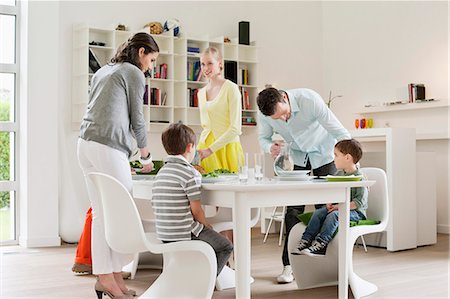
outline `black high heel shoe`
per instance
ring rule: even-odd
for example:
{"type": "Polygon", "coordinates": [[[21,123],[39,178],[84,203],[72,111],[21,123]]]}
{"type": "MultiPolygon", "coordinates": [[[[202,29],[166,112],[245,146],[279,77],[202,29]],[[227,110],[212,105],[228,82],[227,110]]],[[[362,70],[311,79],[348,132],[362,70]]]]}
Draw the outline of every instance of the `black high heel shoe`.
{"type": "Polygon", "coordinates": [[[114,296],[110,291],[106,290],[100,282],[100,281],[97,280],[95,286],[95,291],[97,295],[98,299],[102,299],[104,293],[112,299],[132,299],[133,297],[134,296],[130,294],[126,294],[119,296],[114,296]]]}

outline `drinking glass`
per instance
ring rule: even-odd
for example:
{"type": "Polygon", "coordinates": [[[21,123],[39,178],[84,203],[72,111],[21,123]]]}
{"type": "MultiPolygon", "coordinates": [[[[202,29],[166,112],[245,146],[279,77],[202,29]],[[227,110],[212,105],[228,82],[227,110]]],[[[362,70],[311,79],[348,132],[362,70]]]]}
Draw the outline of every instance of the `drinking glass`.
{"type": "Polygon", "coordinates": [[[248,179],[248,153],[244,153],[243,155],[239,155],[239,179],[241,183],[247,183],[248,179]]]}
{"type": "Polygon", "coordinates": [[[260,181],[263,179],[264,175],[264,155],[261,153],[255,153],[254,156],[254,176],[256,181],[260,181]]]}

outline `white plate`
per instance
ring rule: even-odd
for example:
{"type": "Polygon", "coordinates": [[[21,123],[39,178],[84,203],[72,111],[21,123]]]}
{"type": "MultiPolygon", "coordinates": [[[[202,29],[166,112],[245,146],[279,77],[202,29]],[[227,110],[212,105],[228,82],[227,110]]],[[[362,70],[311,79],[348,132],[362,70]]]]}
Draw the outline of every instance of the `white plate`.
{"type": "Polygon", "coordinates": [[[311,176],[276,176],[273,178],[279,181],[308,181],[313,179],[315,177],[311,176]]]}
{"type": "Polygon", "coordinates": [[[308,174],[312,171],[308,170],[299,170],[287,171],[283,171],[279,170],[278,172],[278,176],[283,177],[301,177],[308,176],[308,174]]]}
{"type": "Polygon", "coordinates": [[[209,183],[226,182],[236,180],[238,179],[238,176],[234,174],[235,175],[232,174],[228,175],[220,175],[217,177],[202,177],[202,183],[209,183]]]}

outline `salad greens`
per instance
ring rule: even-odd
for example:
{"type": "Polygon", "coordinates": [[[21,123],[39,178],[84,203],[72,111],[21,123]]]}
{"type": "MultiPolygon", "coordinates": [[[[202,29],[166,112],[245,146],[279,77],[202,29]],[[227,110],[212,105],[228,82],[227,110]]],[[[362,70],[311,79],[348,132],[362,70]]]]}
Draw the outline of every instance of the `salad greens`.
{"type": "Polygon", "coordinates": [[[205,174],[202,174],[202,177],[210,177],[208,178],[215,177],[219,177],[220,174],[230,174],[234,173],[226,169],[217,169],[215,170],[205,174]]]}

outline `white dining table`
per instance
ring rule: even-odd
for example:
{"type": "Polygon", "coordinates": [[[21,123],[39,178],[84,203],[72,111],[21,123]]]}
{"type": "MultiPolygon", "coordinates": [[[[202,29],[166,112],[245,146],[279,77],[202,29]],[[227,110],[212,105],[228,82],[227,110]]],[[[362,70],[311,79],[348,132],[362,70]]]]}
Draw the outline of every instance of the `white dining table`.
{"type": "MultiPolygon", "coordinates": [[[[214,205],[220,207],[227,207],[232,209],[233,220],[234,254],[235,264],[236,286],[235,290],[237,299],[246,299],[251,298],[251,237],[250,222],[251,208],[257,208],[279,206],[308,205],[329,203],[333,202],[339,204],[339,269],[339,275],[338,294],[340,299],[348,299],[349,252],[346,248],[349,232],[350,187],[372,186],[376,181],[325,182],[321,181],[281,181],[273,179],[264,179],[263,181],[242,183],[238,181],[232,181],[202,184],[202,203],[206,205],[214,205]]],[[[142,199],[149,191],[143,192],[152,182],[138,181],[133,181],[133,193],[142,199]]]]}

